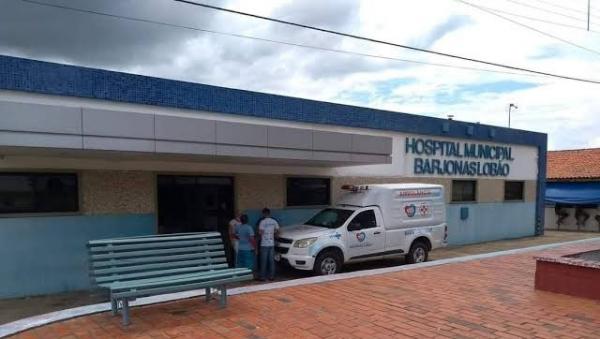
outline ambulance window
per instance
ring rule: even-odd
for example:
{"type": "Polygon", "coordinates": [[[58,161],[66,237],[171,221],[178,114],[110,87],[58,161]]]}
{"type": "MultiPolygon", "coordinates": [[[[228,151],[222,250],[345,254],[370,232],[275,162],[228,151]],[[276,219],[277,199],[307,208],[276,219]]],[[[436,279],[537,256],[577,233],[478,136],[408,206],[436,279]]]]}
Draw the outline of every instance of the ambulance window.
{"type": "Polygon", "coordinates": [[[373,228],[377,227],[376,217],[373,210],[368,210],[362,212],[355,216],[353,220],[350,222],[349,227],[354,230],[363,229],[373,228]]]}
{"type": "Polygon", "coordinates": [[[331,228],[337,228],[341,226],[350,217],[353,212],[352,210],[338,209],[329,208],[323,210],[318,213],[304,224],[308,225],[331,228]]]}

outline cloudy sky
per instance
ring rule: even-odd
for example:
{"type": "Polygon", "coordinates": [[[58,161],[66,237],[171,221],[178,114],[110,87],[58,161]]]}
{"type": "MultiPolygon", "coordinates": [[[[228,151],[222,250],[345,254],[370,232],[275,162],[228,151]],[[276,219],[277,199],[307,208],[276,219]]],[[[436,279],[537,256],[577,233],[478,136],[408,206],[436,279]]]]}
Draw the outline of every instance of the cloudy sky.
{"type": "MultiPolygon", "coordinates": [[[[588,84],[537,76],[483,72],[306,48],[115,18],[42,6],[17,0],[0,0],[0,54],[25,57],[243,89],[440,117],[452,114],[459,120],[506,126],[508,103],[515,103],[520,108],[512,113],[512,127],[548,133],[550,149],[600,147],[600,85],[588,84]]],[[[600,80],[600,0],[592,0],[591,32],[585,31],[587,0],[468,0],[506,17],[591,50],[578,48],[454,0],[387,1],[317,0],[278,1],[206,0],[205,2],[230,8],[403,44],[549,72],[600,80]]],[[[232,14],[217,12],[168,0],[35,0],[42,2],[226,33],[231,33],[315,47],[430,63],[490,69],[494,68],[286,26],[232,14]]]]}

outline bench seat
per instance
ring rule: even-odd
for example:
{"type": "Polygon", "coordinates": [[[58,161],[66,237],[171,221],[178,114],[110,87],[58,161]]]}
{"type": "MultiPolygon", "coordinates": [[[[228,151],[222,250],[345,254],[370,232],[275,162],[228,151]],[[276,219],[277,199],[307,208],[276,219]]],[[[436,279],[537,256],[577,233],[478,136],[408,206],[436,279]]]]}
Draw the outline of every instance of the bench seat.
{"type": "Polygon", "coordinates": [[[106,285],[114,296],[134,296],[138,297],[156,294],[158,289],[168,290],[198,284],[214,283],[216,281],[229,283],[247,280],[252,274],[248,269],[243,268],[241,269],[229,269],[210,272],[166,276],[155,278],[143,279],[121,282],[116,282],[106,285]]]}
{"type": "Polygon", "coordinates": [[[219,233],[211,232],[209,233],[192,233],[95,240],[88,243],[90,258],[90,270],[93,281],[98,287],[109,289],[113,314],[121,310],[124,325],[129,325],[129,302],[135,298],[205,288],[206,300],[210,298],[212,287],[220,291],[220,302],[223,308],[226,304],[226,285],[253,279],[252,271],[245,268],[229,268],[225,258],[224,246],[219,233]]]}

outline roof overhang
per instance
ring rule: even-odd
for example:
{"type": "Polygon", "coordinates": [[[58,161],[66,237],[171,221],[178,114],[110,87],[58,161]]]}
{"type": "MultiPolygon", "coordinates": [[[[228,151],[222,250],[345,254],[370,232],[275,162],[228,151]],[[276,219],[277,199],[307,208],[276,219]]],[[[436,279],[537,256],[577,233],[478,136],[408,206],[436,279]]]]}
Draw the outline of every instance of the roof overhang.
{"type": "Polygon", "coordinates": [[[293,128],[250,123],[214,120],[203,118],[74,107],[0,101],[0,150],[5,154],[45,155],[77,157],[144,159],[169,159],[190,161],[231,162],[282,165],[331,166],[343,166],[391,163],[392,138],[372,135],[336,132],[307,128],[293,128]]]}

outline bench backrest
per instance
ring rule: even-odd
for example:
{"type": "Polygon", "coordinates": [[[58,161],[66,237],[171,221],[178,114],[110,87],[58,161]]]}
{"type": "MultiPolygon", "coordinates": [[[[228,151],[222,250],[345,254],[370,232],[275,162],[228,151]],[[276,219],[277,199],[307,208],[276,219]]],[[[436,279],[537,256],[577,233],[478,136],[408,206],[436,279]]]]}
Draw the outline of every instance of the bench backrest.
{"type": "Polygon", "coordinates": [[[224,247],[220,233],[212,232],[208,233],[190,233],[144,236],[112,239],[94,240],[88,242],[90,261],[90,270],[93,282],[99,285],[108,284],[114,282],[183,274],[197,273],[224,269],[228,268],[224,247]]]}

